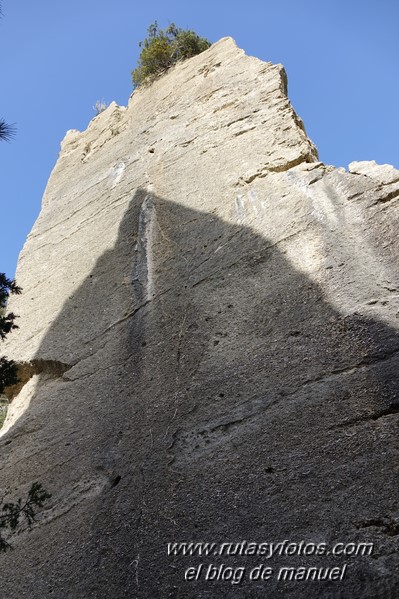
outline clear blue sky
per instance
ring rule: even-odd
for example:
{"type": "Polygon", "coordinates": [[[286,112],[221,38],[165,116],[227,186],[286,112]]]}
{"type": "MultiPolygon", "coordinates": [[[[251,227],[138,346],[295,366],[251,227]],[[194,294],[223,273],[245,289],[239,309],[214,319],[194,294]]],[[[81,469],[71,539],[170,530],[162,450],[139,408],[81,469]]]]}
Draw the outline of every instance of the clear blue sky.
{"type": "Polygon", "coordinates": [[[0,142],[1,188],[1,240],[0,271],[13,277],[18,254],[39,211],[42,193],[58,155],[60,142],[68,129],[85,129],[94,115],[93,106],[98,98],[125,105],[132,90],[130,74],[138,58],[138,42],[146,36],[147,26],[156,19],[162,28],[174,21],[180,27],[193,29],[213,42],[229,34],[249,54],[268,61],[284,63],[288,74],[289,95],[294,107],[304,121],[308,134],[318,147],[322,162],[346,167],[353,160],[375,160],[380,163],[390,163],[398,167],[399,111],[399,0],[251,0],[151,1],[120,0],[114,3],[97,0],[2,0],[3,17],[0,23],[0,48],[2,83],[0,102],[0,116],[17,125],[17,135],[12,144],[0,142]]]}

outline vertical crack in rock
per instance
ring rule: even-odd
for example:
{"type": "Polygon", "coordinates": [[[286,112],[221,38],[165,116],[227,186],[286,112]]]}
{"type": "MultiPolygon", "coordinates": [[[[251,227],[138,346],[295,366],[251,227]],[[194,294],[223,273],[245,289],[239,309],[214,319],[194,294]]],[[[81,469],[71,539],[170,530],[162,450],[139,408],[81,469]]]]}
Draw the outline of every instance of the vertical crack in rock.
{"type": "Polygon", "coordinates": [[[140,305],[152,300],[155,295],[154,266],[154,254],[153,250],[156,240],[157,231],[156,216],[156,206],[154,198],[151,193],[148,193],[145,198],[141,206],[139,217],[138,238],[137,244],[135,249],[136,257],[133,273],[133,286],[140,305]]]}

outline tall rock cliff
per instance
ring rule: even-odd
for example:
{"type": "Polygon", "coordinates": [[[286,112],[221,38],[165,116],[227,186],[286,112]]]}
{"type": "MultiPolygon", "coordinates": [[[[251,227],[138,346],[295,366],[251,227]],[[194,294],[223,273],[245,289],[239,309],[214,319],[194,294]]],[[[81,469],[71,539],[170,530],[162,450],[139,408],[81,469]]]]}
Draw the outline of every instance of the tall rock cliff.
{"type": "Polygon", "coordinates": [[[1,458],[0,489],[9,489],[10,497],[20,496],[37,479],[53,494],[34,526],[13,537],[14,550],[2,556],[0,594],[7,599],[170,598],[284,597],[295,598],[391,598],[399,589],[397,542],[399,532],[398,463],[398,223],[399,171],[370,162],[351,163],[349,172],[322,164],[288,98],[284,68],[245,55],[230,38],[223,38],[208,50],[134,93],[127,108],[113,104],[91,122],[86,132],[68,131],[45,193],[41,213],[21,253],[16,278],[24,293],[12,299],[11,309],[20,315],[18,331],[9,336],[5,353],[19,363],[23,385],[13,400],[0,438],[1,458]],[[191,556],[167,543],[212,542],[211,548],[197,545],[191,556]]]}

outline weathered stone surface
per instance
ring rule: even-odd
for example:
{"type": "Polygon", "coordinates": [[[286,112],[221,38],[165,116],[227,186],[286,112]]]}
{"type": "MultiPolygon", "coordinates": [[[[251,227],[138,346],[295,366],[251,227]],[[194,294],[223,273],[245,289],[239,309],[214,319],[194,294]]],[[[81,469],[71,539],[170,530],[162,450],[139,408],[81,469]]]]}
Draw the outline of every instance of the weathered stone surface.
{"type": "Polygon", "coordinates": [[[356,161],[349,164],[349,168],[348,169],[351,173],[364,175],[376,180],[386,185],[392,183],[399,182],[399,172],[391,165],[386,164],[382,165],[378,165],[375,161],[356,161]]]}
{"type": "Polygon", "coordinates": [[[12,404],[0,441],[2,460],[0,488],[10,487],[14,496],[39,479],[54,495],[31,532],[23,532],[14,539],[15,552],[3,556],[1,587],[5,597],[106,598],[206,597],[393,598],[399,585],[397,545],[398,521],[398,284],[397,193],[399,172],[352,162],[351,173],[322,164],[288,100],[283,68],[247,56],[227,37],[202,54],[182,64],[148,88],[136,90],[126,109],[113,104],[91,122],[86,132],[69,131],[45,194],[42,211],[20,256],[17,278],[24,291],[11,305],[20,316],[20,330],[8,338],[7,353],[33,374],[12,404]],[[167,556],[167,543],[186,541],[275,543],[286,540],[298,543],[375,543],[372,556],[209,555],[167,556]],[[279,567],[341,567],[346,565],[342,581],[277,581],[279,567]],[[204,579],[209,565],[246,568],[241,584],[204,579]],[[249,572],[261,563],[274,569],[271,579],[249,581],[249,572]],[[204,564],[198,580],[183,580],[186,569],[204,564]]]}

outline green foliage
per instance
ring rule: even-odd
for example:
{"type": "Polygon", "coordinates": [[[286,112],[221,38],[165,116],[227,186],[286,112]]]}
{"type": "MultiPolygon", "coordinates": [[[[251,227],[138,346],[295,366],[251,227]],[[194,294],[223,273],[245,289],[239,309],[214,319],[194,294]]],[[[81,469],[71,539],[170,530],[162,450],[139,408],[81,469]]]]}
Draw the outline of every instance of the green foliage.
{"type": "Polygon", "coordinates": [[[6,303],[10,293],[17,294],[21,294],[21,288],[16,285],[15,281],[11,280],[6,277],[4,273],[0,273],[0,339],[4,339],[7,334],[12,330],[19,327],[13,323],[17,315],[11,313],[7,314],[3,313],[6,306],[6,303]]]}
{"type": "Polygon", "coordinates": [[[1,118],[0,121],[0,139],[9,142],[15,136],[16,130],[15,126],[13,125],[8,124],[5,120],[1,118]]]}
{"type": "MultiPolygon", "coordinates": [[[[0,118],[0,140],[3,140],[9,142],[15,136],[16,130],[15,126],[13,125],[8,124],[3,118],[0,118]]],[[[0,19],[2,16],[2,6],[0,2],[0,19]]]]}
{"type": "Polygon", "coordinates": [[[44,490],[41,483],[35,482],[32,485],[24,502],[19,498],[16,503],[8,502],[3,504],[1,508],[0,521],[0,552],[4,552],[12,547],[3,534],[8,532],[10,533],[14,532],[21,522],[21,518],[24,518],[29,527],[35,520],[36,513],[34,508],[39,507],[43,507],[45,501],[51,497],[51,494],[44,490]]]}
{"type": "Polygon", "coordinates": [[[15,362],[6,358],[7,357],[0,356],[0,393],[3,393],[4,389],[9,386],[14,385],[18,382],[17,369],[15,362]]]}
{"type": "Polygon", "coordinates": [[[156,21],[148,27],[148,37],[138,45],[142,48],[140,55],[138,65],[132,72],[132,80],[135,87],[140,85],[145,82],[150,82],[166,71],[173,65],[180,61],[187,59],[206,50],[211,45],[209,41],[204,38],[199,37],[196,33],[190,30],[183,30],[172,23],[166,30],[159,29],[156,21]]]}
{"type": "MultiPolygon", "coordinates": [[[[21,290],[14,281],[7,278],[4,273],[0,273],[0,339],[4,340],[7,334],[18,327],[14,322],[16,315],[12,312],[7,314],[5,311],[6,303],[10,293],[13,294],[20,294],[21,290]]],[[[17,383],[17,369],[15,363],[5,357],[0,356],[0,394],[3,393],[5,387],[17,383]]]]}

